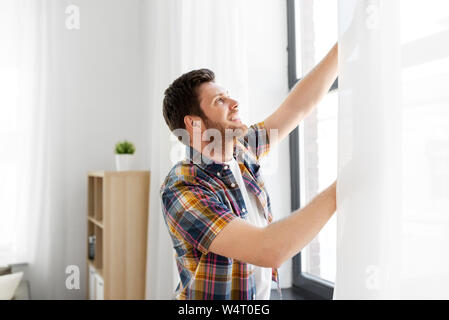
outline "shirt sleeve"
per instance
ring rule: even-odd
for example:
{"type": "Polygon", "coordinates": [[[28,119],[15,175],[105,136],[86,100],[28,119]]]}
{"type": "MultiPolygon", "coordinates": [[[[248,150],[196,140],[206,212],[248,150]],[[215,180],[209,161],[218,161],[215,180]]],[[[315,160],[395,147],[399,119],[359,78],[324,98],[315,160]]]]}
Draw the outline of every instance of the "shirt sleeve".
{"type": "Polygon", "coordinates": [[[243,138],[244,144],[249,151],[255,156],[257,160],[267,155],[270,149],[270,145],[269,138],[264,122],[260,122],[249,127],[247,134],[243,138]]]}
{"type": "Polygon", "coordinates": [[[212,242],[222,229],[237,216],[224,204],[219,199],[211,190],[199,184],[192,183],[185,181],[179,181],[167,188],[161,192],[161,198],[165,221],[169,229],[170,235],[179,241],[184,241],[189,243],[195,248],[205,254],[209,253],[209,248],[212,242]]]}

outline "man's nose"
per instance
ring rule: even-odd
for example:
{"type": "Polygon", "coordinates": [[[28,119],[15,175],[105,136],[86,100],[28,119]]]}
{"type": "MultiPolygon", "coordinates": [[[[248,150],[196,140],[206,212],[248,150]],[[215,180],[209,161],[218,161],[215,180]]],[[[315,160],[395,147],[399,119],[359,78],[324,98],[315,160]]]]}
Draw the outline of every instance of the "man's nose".
{"type": "Polygon", "coordinates": [[[230,103],[231,101],[230,105],[230,109],[232,110],[238,107],[239,104],[238,101],[230,98],[230,103]]]}

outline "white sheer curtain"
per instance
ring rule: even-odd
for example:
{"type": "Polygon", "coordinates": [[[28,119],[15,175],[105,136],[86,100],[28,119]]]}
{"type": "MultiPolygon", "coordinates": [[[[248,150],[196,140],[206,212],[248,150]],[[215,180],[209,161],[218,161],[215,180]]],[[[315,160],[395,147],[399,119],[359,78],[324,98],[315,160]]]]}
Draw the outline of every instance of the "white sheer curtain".
{"type": "Polygon", "coordinates": [[[449,3],[445,0],[340,0],[339,5],[339,53],[340,73],[339,77],[338,200],[337,274],[334,295],[335,299],[449,299],[449,68],[449,3]]]}
{"type": "Polygon", "coordinates": [[[55,3],[51,1],[16,0],[0,1],[0,39],[2,46],[0,53],[0,143],[1,147],[0,152],[0,198],[2,205],[0,212],[0,264],[28,263],[29,270],[26,274],[32,284],[31,288],[32,298],[44,298],[55,297],[55,293],[64,281],[63,249],[65,228],[63,210],[63,190],[61,186],[63,174],[61,159],[63,148],[62,140],[63,114],[50,98],[49,91],[58,92],[58,86],[54,79],[51,40],[54,21],[52,15],[55,3]]]}
{"type": "MultiPolygon", "coordinates": [[[[158,150],[151,155],[151,184],[149,233],[148,246],[147,299],[166,299],[171,297],[178,282],[178,276],[174,264],[172,244],[161,213],[159,189],[166,175],[176,161],[185,156],[185,147],[174,140],[162,117],[162,103],[164,91],[175,78],[193,69],[208,68],[216,73],[218,82],[227,88],[232,96],[238,97],[241,105],[246,105],[248,92],[246,55],[246,26],[245,21],[247,17],[246,2],[237,0],[152,0],[145,3],[148,16],[147,20],[148,38],[147,54],[149,59],[147,74],[149,86],[149,98],[151,127],[149,131],[152,150],[158,150]]],[[[249,109],[244,107],[242,117],[249,109]]]]}

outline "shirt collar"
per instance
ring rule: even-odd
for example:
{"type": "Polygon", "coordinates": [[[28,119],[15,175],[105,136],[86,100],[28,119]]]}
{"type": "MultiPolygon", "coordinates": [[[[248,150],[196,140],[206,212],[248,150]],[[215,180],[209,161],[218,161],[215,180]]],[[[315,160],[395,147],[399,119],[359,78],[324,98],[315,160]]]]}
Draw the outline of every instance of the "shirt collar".
{"type": "MultiPolygon", "coordinates": [[[[186,146],[186,158],[189,162],[197,165],[205,170],[215,172],[223,170],[224,166],[228,166],[224,163],[216,162],[198,151],[191,146],[186,146]]],[[[233,156],[238,162],[238,157],[243,154],[240,147],[240,142],[238,141],[234,144],[233,151],[233,156]]]]}

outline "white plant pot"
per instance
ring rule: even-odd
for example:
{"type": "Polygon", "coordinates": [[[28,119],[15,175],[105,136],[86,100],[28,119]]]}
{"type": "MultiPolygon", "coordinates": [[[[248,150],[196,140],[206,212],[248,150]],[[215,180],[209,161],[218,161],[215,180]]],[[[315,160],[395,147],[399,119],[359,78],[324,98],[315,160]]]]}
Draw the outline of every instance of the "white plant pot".
{"type": "Polygon", "coordinates": [[[135,156],[134,154],[116,154],[116,170],[119,171],[128,171],[133,170],[133,168],[135,156]]]}

